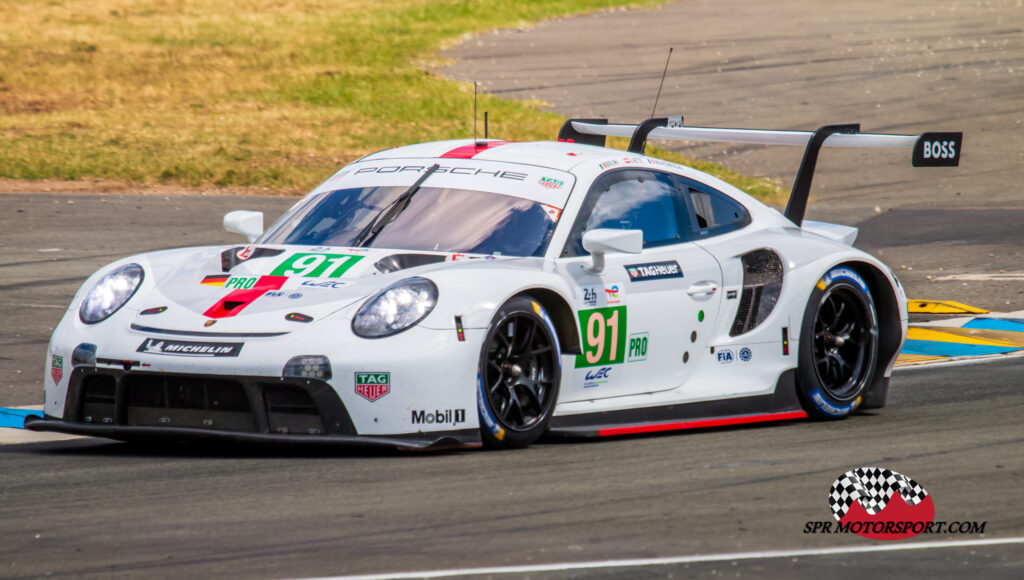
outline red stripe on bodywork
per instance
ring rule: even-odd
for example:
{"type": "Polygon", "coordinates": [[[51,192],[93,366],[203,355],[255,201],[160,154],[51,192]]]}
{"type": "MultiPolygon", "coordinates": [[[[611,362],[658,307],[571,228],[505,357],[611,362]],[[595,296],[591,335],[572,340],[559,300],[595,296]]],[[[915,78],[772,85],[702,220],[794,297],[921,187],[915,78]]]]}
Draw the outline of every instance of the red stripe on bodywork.
{"type": "Polygon", "coordinates": [[[716,427],[807,418],[807,414],[803,411],[788,412],[753,415],[726,418],[689,421],[634,426],[618,427],[602,429],[598,430],[598,436],[608,436],[649,433],[665,431],[716,427]]]}
{"type": "Polygon", "coordinates": [[[244,289],[234,290],[206,311],[203,315],[210,318],[221,318],[235,316],[246,307],[268,291],[280,289],[287,280],[287,276],[261,276],[252,289],[244,289]]]}
{"type": "Polygon", "coordinates": [[[440,156],[442,158],[453,158],[468,159],[472,158],[476,155],[491,148],[497,147],[509,143],[505,141],[491,141],[480,144],[473,144],[460,147],[451,150],[440,156]]]}

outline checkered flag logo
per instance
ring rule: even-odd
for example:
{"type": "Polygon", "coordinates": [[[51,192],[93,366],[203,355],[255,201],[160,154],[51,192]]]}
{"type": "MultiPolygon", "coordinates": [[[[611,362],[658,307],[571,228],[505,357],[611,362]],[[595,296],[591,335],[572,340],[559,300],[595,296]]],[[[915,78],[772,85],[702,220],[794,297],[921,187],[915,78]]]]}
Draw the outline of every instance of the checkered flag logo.
{"type": "Polygon", "coordinates": [[[882,511],[895,493],[899,492],[908,505],[914,506],[925,500],[928,496],[927,492],[913,480],[906,476],[890,470],[873,467],[862,467],[847,472],[833,483],[828,501],[834,517],[840,522],[854,502],[858,501],[868,514],[875,515],[882,511]]]}

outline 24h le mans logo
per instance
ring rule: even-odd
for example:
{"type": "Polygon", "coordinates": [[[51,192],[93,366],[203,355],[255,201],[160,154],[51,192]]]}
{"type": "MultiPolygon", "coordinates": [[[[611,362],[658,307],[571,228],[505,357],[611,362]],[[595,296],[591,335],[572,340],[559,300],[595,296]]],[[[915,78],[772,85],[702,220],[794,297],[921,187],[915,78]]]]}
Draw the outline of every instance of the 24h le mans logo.
{"type": "Polygon", "coordinates": [[[913,537],[921,533],[934,520],[935,510],[931,497],[917,482],[898,472],[874,467],[862,467],[847,472],[833,483],[829,497],[829,502],[833,515],[838,522],[860,536],[881,540],[893,540],[913,537]]]}

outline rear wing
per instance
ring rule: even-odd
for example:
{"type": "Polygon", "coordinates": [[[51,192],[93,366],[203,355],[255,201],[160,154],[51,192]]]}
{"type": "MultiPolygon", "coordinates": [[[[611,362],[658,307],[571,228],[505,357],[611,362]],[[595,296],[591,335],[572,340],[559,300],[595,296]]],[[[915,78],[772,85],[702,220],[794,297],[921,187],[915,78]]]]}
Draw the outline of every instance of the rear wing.
{"type": "Polygon", "coordinates": [[[917,135],[870,134],[860,133],[860,124],[825,125],[812,132],[696,127],[683,127],[682,117],[667,118],[651,118],[637,125],[610,124],[604,119],[569,119],[562,127],[558,136],[559,141],[604,146],[607,136],[631,138],[628,151],[643,155],[648,138],[675,140],[804,146],[805,152],[784,215],[798,226],[802,225],[819,151],[823,147],[912,147],[912,166],[917,167],[954,167],[959,165],[963,136],[961,132],[929,132],[917,135]]]}

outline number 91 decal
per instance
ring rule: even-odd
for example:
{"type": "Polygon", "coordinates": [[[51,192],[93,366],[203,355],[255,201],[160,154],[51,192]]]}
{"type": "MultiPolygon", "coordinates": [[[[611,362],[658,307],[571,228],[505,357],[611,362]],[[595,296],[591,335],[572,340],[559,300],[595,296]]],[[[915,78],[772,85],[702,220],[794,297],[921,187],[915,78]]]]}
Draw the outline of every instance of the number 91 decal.
{"type": "Polygon", "coordinates": [[[577,356],[575,364],[576,368],[623,363],[625,356],[627,317],[626,306],[619,306],[578,311],[583,347],[583,354],[577,356]]]}
{"type": "Polygon", "coordinates": [[[299,253],[290,257],[278,266],[270,275],[279,276],[315,277],[338,278],[364,257],[358,256],[334,254],[299,253]]]}

